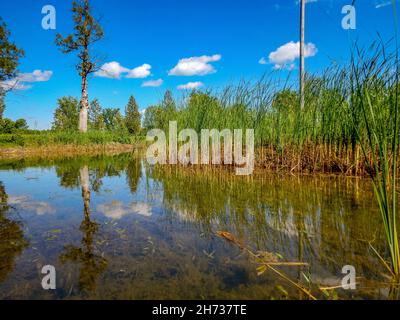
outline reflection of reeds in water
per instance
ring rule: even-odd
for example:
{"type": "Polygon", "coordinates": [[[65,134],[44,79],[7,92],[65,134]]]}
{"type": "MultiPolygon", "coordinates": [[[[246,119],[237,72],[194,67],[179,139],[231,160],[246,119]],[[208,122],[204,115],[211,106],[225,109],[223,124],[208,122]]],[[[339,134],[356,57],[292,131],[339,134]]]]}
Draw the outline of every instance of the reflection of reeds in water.
{"type": "MultiPolygon", "coordinates": [[[[351,264],[359,271],[358,275],[371,281],[381,281],[381,265],[376,256],[369,251],[368,244],[374,237],[378,249],[383,251],[385,242],[377,228],[380,224],[378,212],[368,180],[336,177],[302,177],[269,175],[259,173],[252,177],[238,177],[228,172],[216,174],[211,170],[202,171],[172,168],[168,167],[154,168],[148,173],[162,186],[164,206],[170,210],[172,218],[198,225],[201,231],[213,234],[217,230],[227,230],[237,238],[248,244],[256,251],[279,253],[289,261],[309,262],[312,283],[316,280],[322,287],[335,286],[338,282],[325,282],[328,278],[335,279],[344,265],[351,264]]],[[[300,271],[297,279],[305,279],[300,271]]],[[[289,271],[292,279],[294,270],[289,271]]],[[[319,292],[320,287],[314,287],[319,292]]]]}

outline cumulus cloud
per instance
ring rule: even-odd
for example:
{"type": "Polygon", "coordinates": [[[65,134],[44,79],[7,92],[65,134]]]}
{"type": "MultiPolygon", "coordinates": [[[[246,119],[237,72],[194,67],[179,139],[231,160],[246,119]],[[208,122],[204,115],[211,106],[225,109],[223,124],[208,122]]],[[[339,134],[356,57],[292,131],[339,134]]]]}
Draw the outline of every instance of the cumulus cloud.
{"type": "Polygon", "coordinates": [[[190,76],[199,75],[201,76],[213,73],[217,72],[216,71],[213,65],[209,63],[214,62],[221,60],[221,55],[216,54],[211,56],[202,55],[204,56],[186,58],[180,59],[175,67],[169,71],[168,75],[179,76],[190,76]]]}
{"type": "Polygon", "coordinates": [[[53,74],[53,72],[49,70],[45,71],[37,70],[35,70],[31,73],[22,73],[18,74],[17,79],[21,82],[44,82],[49,81],[53,74]]]}
{"type": "MultiPolygon", "coordinates": [[[[274,64],[274,68],[277,69],[287,68],[292,69],[294,68],[294,61],[299,58],[300,54],[300,43],[291,41],[291,42],[285,44],[280,47],[275,51],[271,52],[269,55],[269,63],[274,64]]],[[[318,51],[314,43],[309,43],[305,45],[304,50],[305,54],[305,58],[315,56],[318,51]]],[[[266,59],[261,58],[260,63],[266,59]]]]}
{"type": "Polygon", "coordinates": [[[106,63],[101,67],[99,71],[95,72],[95,75],[99,77],[118,79],[120,78],[122,73],[126,73],[130,70],[126,68],[121,66],[118,62],[114,61],[111,62],[107,63],[106,63]]]}
{"type": "Polygon", "coordinates": [[[53,75],[53,71],[48,70],[44,71],[37,69],[30,73],[19,73],[15,78],[6,81],[0,82],[0,87],[6,91],[11,90],[27,90],[33,87],[32,86],[25,83],[44,82],[49,81],[53,75]]]}
{"type": "Polygon", "coordinates": [[[162,85],[163,84],[163,80],[161,79],[157,79],[159,80],[152,80],[146,81],[142,83],[142,87],[158,87],[162,85]]]}
{"type": "Polygon", "coordinates": [[[151,69],[151,65],[147,64],[144,64],[140,66],[133,69],[129,71],[126,77],[127,78],[145,78],[151,74],[150,69],[151,69]]]}
{"type": "Polygon", "coordinates": [[[201,82],[189,82],[186,84],[178,85],[177,89],[178,88],[180,90],[193,90],[203,86],[204,84],[201,82]]]}
{"type": "Polygon", "coordinates": [[[101,77],[116,79],[120,79],[123,74],[127,78],[145,78],[150,75],[151,65],[147,64],[142,65],[133,69],[123,67],[119,62],[114,61],[103,64],[100,70],[95,73],[96,76],[101,77]]]}

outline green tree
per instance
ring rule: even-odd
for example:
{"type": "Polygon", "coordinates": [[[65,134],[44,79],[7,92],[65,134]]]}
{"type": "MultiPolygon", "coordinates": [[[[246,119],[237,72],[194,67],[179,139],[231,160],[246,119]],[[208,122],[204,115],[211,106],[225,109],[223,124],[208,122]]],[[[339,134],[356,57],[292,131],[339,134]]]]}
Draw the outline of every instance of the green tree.
{"type": "Polygon", "coordinates": [[[106,129],[111,131],[115,131],[122,130],[124,127],[124,120],[118,108],[105,108],[103,111],[103,117],[106,129]]]}
{"type": "Polygon", "coordinates": [[[0,119],[4,118],[3,117],[4,112],[5,108],[4,96],[5,94],[3,90],[0,85],[0,119]]]}
{"type": "Polygon", "coordinates": [[[24,130],[28,129],[28,125],[26,120],[24,119],[17,119],[15,122],[15,129],[20,130],[24,130]]]}
{"type": "Polygon", "coordinates": [[[97,130],[103,130],[105,127],[103,115],[103,110],[98,100],[99,99],[94,99],[91,103],[88,115],[89,117],[89,124],[90,128],[97,130]]]}
{"type": "Polygon", "coordinates": [[[167,130],[169,125],[169,121],[175,121],[177,113],[176,106],[175,102],[172,96],[171,90],[167,90],[164,95],[163,100],[161,104],[163,111],[161,115],[161,127],[165,130],[167,130]]]}
{"type": "Polygon", "coordinates": [[[102,39],[104,35],[102,28],[96,19],[92,15],[89,0],[80,0],[78,1],[74,1],[72,7],[74,26],[74,32],[66,37],[64,37],[58,33],[56,37],[56,43],[60,48],[61,52],[67,54],[78,50],[79,63],[75,66],[81,78],[81,96],[79,118],[79,130],[82,132],[87,132],[88,126],[88,111],[89,107],[88,88],[88,76],[97,70],[97,65],[91,57],[90,49],[92,44],[102,39]]]}
{"type": "Polygon", "coordinates": [[[125,124],[129,133],[133,134],[137,134],[140,132],[141,124],[141,117],[135,98],[131,96],[127,105],[125,109],[125,124]]]}
{"type": "Polygon", "coordinates": [[[75,130],[78,125],[79,113],[79,103],[77,99],[72,97],[63,97],[58,100],[58,106],[54,112],[53,129],[58,130],[75,130]]]}
{"type": "Polygon", "coordinates": [[[24,56],[24,51],[20,49],[13,43],[9,40],[10,34],[5,23],[0,16],[0,120],[3,116],[5,107],[4,98],[6,91],[11,90],[13,85],[7,86],[6,82],[15,78],[16,77],[17,69],[19,63],[19,59],[24,56]]]}
{"type": "Polygon", "coordinates": [[[174,100],[172,96],[172,94],[170,90],[167,90],[164,95],[162,103],[162,106],[164,110],[172,112],[176,111],[176,105],[174,100]]]}
{"type": "Polygon", "coordinates": [[[3,82],[15,78],[19,61],[24,55],[24,51],[18,48],[14,43],[10,42],[9,37],[10,37],[10,33],[7,29],[6,25],[0,17],[0,82],[3,82]]]}
{"type": "Polygon", "coordinates": [[[10,119],[6,118],[2,118],[1,120],[0,118],[0,132],[3,133],[12,133],[15,129],[15,123],[10,119]]]}
{"type": "Polygon", "coordinates": [[[164,113],[162,107],[158,106],[149,106],[145,111],[144,117],[143,126],[146,130],[149,130],[157,128],[158,129],[162,128],[162,117],[164,113]]]}

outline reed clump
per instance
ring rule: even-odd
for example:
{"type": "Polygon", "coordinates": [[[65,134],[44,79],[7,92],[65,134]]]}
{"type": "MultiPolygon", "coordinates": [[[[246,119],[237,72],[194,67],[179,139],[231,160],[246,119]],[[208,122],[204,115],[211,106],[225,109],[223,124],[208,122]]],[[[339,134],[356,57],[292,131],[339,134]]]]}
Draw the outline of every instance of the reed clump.
{"type": "MultiPolygon", "coordinates": [[[[368,175],[376,150],[367,150],[363,153],[363,146],[369,139],[369,129],[365,120],[372,121],[372,115],[364,112],[363,106],[368,104],[367,100],[372,98],[377,102],[373,115],[381,120],[390,115],[392,102],[397,93],[398,83],[396,79],[396,56],[388,53],[392,44],[388,44],[374,44],[358,56],[358,63],[349,62],[343,65],[334,64],[319,74],[307,74],[305,86],[305,107],[300,111],[296,80],[290,76],[283,81],[278,74],[274,73],[257,81],[243,81],[236,85],[232,85],[222,89],[195,91],[182,99],[173,111],[161,108],[157,109],[157,114],[147,116],[145,123],[151,128],[168,128],[168,122],[154,119],[166,119],[178,121],[178,131],[189,127],[200,133],[202,129],[232,129],[255,129],[256,165],[263,168],[278,171],[287,171],[299,173],[338,173],[350,175],[368,175]],[[359,94],[360,90],[369,92],[370,96],[359,94]],[[161,112],[166,112],[169,116],[160,116],[161,112]]],[[[396,125],[389,121],[385,130],[393,133],[396,125]]]]}

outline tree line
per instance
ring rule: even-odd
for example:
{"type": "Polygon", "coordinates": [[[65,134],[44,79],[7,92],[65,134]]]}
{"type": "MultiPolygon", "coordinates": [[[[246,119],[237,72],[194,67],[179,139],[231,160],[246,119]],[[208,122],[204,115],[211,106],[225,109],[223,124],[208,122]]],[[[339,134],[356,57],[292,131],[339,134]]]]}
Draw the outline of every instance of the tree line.
{"type": "MultiPolygon", "coordinates": [[[[141,134],[141,116],[138,105],[134,97],[130,96],[129,100],[125,108],[125,115],[121,114],[120,109],[116,108],[103,108],[97,98],[93,100],[89,103],[88,115],[88,129],[93,130],[97,130],[118,131],[136,135],[141,134]]],[[[77,98],[71,97],[63,97],[57,100],[57,108],[55,109],[52,126],[52,130],[73,131],[79,127],[79,115],[81,110],[80,103],[77,98]]]]}

